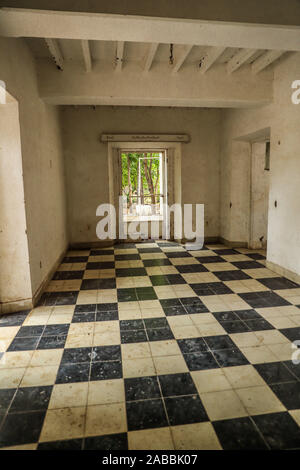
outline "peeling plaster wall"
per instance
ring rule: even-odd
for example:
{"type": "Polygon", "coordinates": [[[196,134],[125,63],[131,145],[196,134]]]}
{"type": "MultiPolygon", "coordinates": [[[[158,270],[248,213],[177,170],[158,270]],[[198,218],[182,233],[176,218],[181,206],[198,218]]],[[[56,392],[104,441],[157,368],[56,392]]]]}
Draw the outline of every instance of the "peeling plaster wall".
{"type": "MultiPolygon", "coordinates": [[[[44,104],[39,97],[34,60],[28,48],[22,39],[8,39],[0,38],[0,79],[5,81],[7,89],[19,103],[19,114],[24,184],[26,218],[31,278],[31,293],[35,294],[65,249],[67,244],[65,192],[63,155],[61,141],[59,112],[58,108],[44,104]]],[[[13,273],[17,278],[19,269],[15,264],[13,273]]]]}
{"type": "Polygon", "coordinates": [[[205,203],[206,226],[204,234],[208,237],[217,237],[219,233],[219,150],[220,114],[219,110],[175,108],[135,107],[111,107],[99,106],[95,108],[84,106],[79,107],[64,107],[62,113],[65,158],[66,162],[68,202],[68,221],[71,243],[88,242],[98,241],[96,234],[96,223],[100,219],[96,217],[96,209],[99,204],[109,202],[108,171],[108,151],[107,144],[99,142],[101,133],[188,133],[191,137],[191,142],[187,144],[182,144],[182,203],[205,203]]]}
{"type": "Polygon", "coordinates": [[[221,155],[220,230],[222,238],[232,241],[248,242],[249,232],[249,169],[251,150],[250,142],[234,140],[268,127],[271,127],[271,161],[268,223],[268,241],[267,258],[269,262],[283,274],[295,273],[300,275],[300,134],[299,130],[300,116],[300,105],[293,104],[291,100],[292,90],[291,85],[293,81],[300,78],[300,53],[293,54],[276,66],[274,73],[274,104],[257,109],[231,110],[224,110],[223,115],[221,155]],[[273,205],[277,200],[277,208],[273,205]],[[233,204],[230,210],[230,202],[233,204]]]}
{"type": "Polygon", "coordinates": [[[19,119],[18,104],[7,96],[10,101],[0,105],[0,222],[0,312],[6,312],[8,303],[20,301],[25,306],[27,301],[31,302],[31,283],[25,213],[24,193],[19,119]]]}

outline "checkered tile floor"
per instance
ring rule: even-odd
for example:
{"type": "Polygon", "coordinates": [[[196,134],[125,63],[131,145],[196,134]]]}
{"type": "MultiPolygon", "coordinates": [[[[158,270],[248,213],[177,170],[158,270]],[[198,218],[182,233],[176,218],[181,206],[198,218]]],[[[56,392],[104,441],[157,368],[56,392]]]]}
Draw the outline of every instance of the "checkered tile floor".
{"type": "Polygon", "coordinates": [[[300,449],[300,365],[292,363],[292,342],[300,339],[300,286],[266,269],[264,254],[244,249],[229,249],[222,245],[207,245],[203,250],[188,252],[177,243],[159,242],[118,245],[111,249],[69,252],[42,297],[39,306],[31,311],[0,317],[0,447],[27,449],[109,449],[300,449]]]}

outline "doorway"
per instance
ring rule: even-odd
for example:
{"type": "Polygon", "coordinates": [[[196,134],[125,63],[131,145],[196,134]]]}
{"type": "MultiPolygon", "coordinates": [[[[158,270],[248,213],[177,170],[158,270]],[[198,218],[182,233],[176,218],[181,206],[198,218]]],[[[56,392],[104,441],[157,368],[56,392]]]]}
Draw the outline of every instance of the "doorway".
{"type": "Polygon", "coordinates": [[[1,93],[4,98],[0,103],[0,126],[1,130],[0,137],[0,262],[1,266],[0,277],[0,315],[32,307],[32,292],[26,218],[22,156],[18,101],[2,87],[1,93]]]}
{"type": "Polygon", "coordinates": [[[269,191],[270,157],[270,141],[268,140],[261,142],[252,142],[251,147],[250,183],[250,223],[249,248],[254,249],[262,249],[266,250],[267,246],[268,230],[269,191]]]}
{"type": "Polygon", "coordinates": [[[171,207],[174,203],[181,204],[181,143],[155,142],[145,142],[108,142],[109,195],[110,204],[114,206],[117,215],[116,240],[130,241],[165,238],[174,239],[174,217],[169,212],[167,207],[171,207]]]}
{"type": "Polygon", "coordinates": [[[154,236],[149,232],[149,228],[154,228],[156,237],[160,238],[162,234],[162,226],[164,214],[164,203],[166,199],[164,184],[164,162],[165,158],[164,151],[131,152],[121,150],[120,154],[121,162],[121,176],[120,180],[121,184],[120,192],[123,200],[123,224],[127,226],[127,232],[131,237],[137,233],[136,229],[139,225],[141,238],[148,238],[154,236]],[[151,227],[148,226],[152,221],[151,227]]]}

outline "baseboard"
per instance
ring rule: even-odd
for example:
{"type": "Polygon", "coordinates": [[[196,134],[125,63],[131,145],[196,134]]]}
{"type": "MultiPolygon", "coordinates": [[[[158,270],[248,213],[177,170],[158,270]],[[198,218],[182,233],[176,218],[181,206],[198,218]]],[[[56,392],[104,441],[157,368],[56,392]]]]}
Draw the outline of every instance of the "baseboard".
{"type": "Polygon", "coordinates": [[[32,301],[33,306],[36,306],[40,298],[43,293],[46,286],[49,283],[57,269],[61,263],[66,254],[68,250],[68,244],[63,251],[59,256],[53,265],[51,269],[45,277],[36,291],[33,296],[32,301]]]}
{"type": "Polygon", "coordinates": [[[248,242],[234,241],[230,241],[226,239],[222,238],[224,237],[219,237],[219,242],[229,247],[234,248],[248,248],[248,242]]]}
{"type": "Polygon", "coordinates": [[[274,272],[279,274],[279,275],[288,279],[299,284],[300,284],[300,275],[277,264],[270,261],[266,261],[266,267],[274,272]]]}
{"type": "MultiPolygon", "coordinates": [[[[144,240],[142,239],[133,239],[129,237],[123,240],[107,240],[91,242],[73,242],[69,244],[69,249],[78,250],[104,248],[110,247],[116,244],[121,243],[123,244],[128,243],[138,243],[144,240]]],[[[218,236],[212,236],[204,238],[204,243],[218,243],[220,239],[218,236]]],[[[191,240],[182,239],[177,241],[184,244],[191,240]]],[[[170,238],[169,241],[174,241],[174,238],[170,238]]]]}
{"type": "Polygon", "coordinates": [[[100,241],[90,242],[74,242],[70,243],[69,248],[70,249],[77,250],[94,249],[101,248],[105,248],[113,246],[116,242],[115,240],[104,240],[102,241],[98,240],[100,241]]]}
{"type": "Polygon", "coordinates": [[[21,311],[30,310],[34,307],[33,306],[32,298],[27,298],[29,299],[24,299],[6,302],[0,303],[0,315],[3,315],[17,312],[21,311]]]}

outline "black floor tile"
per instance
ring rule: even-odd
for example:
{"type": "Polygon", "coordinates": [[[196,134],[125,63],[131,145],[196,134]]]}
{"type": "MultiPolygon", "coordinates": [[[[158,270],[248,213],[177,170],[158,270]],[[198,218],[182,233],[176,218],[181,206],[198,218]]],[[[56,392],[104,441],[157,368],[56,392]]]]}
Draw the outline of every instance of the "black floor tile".
{"type": "MultiPolygon", "coordinates": [[[[300,380],[300,362],[296,363],[291,360],[289,361],[284,361],[284,363],[289,370],[290,371],[300,380]]],[[[299,357],[298,360],[299,362],[299,357]]]]}
{"type": "Polygon", "coordinates": [[[136,244],[135,243],[125,242],[123,243],[119,243],[115,245],[114,244],[114,249],[118,249],[116,250],[123,249],[130,249],[134,248],[134,249],[136,248],[136,244]]]}
{"type": "Polygon", "coordinates": [[[92,349],[91,347],[81,347],[77,348],[70,348],[64,349],[63,355],[61,360],[61,364],[70,363],[86,363],[91,361],[91,357],[92,349]]]}
{"type": "Polygon", "coordinates": [[[285,336],[292,342],[295,341],[300,340],[300,327],[296,327],[294,328],[290,328],[280,329],[279,331],[285,336]]]}
{"type": "Polygon", "coordinates": [[[59,384],[66,383],[85,382],[89,380],[90,362],[86,363],[69,363],[61,364],[58,371],[56,379],[56,383],[59,384]]]}
{"type": "Polygon", "coordinates": [[[184,315],[188,314],[187,313],[186,309],[181,305],[177,306],[162,307],[166,316],[184,315]]]}
{"type": "Polygon", "coordinates": [[[188,367],[190,371],[202,370],[206,370],[210,369],[219,368],[219,366],[214,357],[212,353],[208,351],[204,351],[204,352],[195,353],[183,354],[183,356],[188,367]]]}
{"type": "Polygon", "coordinates": [[[237,333],[249,332],[250,330],[246,323],[240,320],[230,321],[225,321],[221,320],[219,322],[224,329],[228,334],[237,333]]]}
{"type": "Polygon", "coordinates": [[[159,300],[161,305],[163,309],[170,307],[182,307],[182,305],[181,301],[177,298],[172,298],[168,299],[161,299],[159,300]]]}
{"type": "Polygon", "coordinates": [[[194,283],[190,285],[196,294],[200,296],[210,295],[214,295],[214,291],[210,288],[211,283],[206,283],[202,282],[200,283],[194,283]]]}
{"type": "Polygon", "coordinates": [[[179,299],[181,303],[182,304],[186,307],[201,307],[204,305],[202,301],[196,296],[192,296],[194,297],[187,297],[181,298],[179,299]]]}
{"type": "Polygon", "coordinates": [[[107,362],[96,362],[92,363],[91,368],[91,372],[90,379],[91,381],[117,379],[122,378],[122,365],[121,361],[109,361],[107,362]]]}
{"type": "Polygon", "coordinates": [[[114,302],[115,303],[100,303],[96,304],[96,311],[97,313],[101,312],[114,311],[118,311],[118,303],[114,302]]]}
{"type": "Polygon", "coordinates": [[[59,294],[55,296],[56,300],[55,305],[71,305],[76,304],[77,299],[79,291],[74,291],[70,292],[66,292],[56,293],[54,294],[59,294]]]}
{"type": "Polygon", "coordinates": [[[193,395],[189,396],[183,396],[179,397],[165,398],[165,404],[169,420],[171,426],[181,425],[209,421],[207,414],[200,399],[198,395],[193,395]]]}
{"type": "Polygon", "coordinates": [[[169,283],[169,284],[173,285],[182,284],[186,284],[186,282],[183,277],[179,274],[167,274],[166,276],[169,283]]]}
{"type": "Polygon", "coordinates": [[[160,253],[162,252],[161,248],[157,247],[149,247],[151,248],[145,247],[139,247],[137,248],[139,253],[160,253]]]}
{"type": "Polygon", "coordinates": [[[97,304],[85,304],[81,305],[76,305],[75,307],[74,314],[91,313],[95,313],[97,309],[97,304]]]}
{"type": "Polygon", "coordinates": [[[66,440],[50,442],[43,442],[38,444],[37,450],[42,451],[78,451],[82,449],[82,447],[83,439],[72,439],[70,440],[66,440]]]}
{"type": "Polygon", "coordinates": [[[259,315],[254,309],[250,309],[248,310],[240,310],[233,312],[242,320],[249,320],[262,319],[261,315],[259,315]]]}
{"type": "Polygon", "coordinates": [[[132,330],[141,330],[145,328],[143,320],[139,319],[135,319],[137,320],[121,320],[120,323],[120,329],[121,331],[132,330]]]}
{"type": "Polygon", "coordinates": [[[182,265],[177,265],[176,268],[179,272],[180,273],[184,274],[187,273],[191,273],[208,272],[209,270],[205,267],[199,263],[200,264],[182,265]]]}
{"type": "Polygon", "coordinates": [[[77,271],[57,271],[54,275],[52,279],[53,280],[75,280],[82,279],[84,272],[84,270],[79,270],[77,271]]]}
{"type": "Polygon", "coordinates": [[[53,325],[46,325],[46,326],[43,332],[43,337],[50,336],[58,336],[67,335],[69,330],[70,325],[68,324],[55,324],[53,325]]]}
{"type": "Polygon", "coordinates": [[[259,253],[248,253],[247,256],[255,260],[262,260],[266,259],[266,257],[259,253]]]}
{"type": "Polygon", "coordinates": [[[169,327],[169,325],[166,318],[164,317],[157,317],[155,318],[150,318],[144,319],[144,321],[146,329],[161,328],[165,327],[169,327]]]}
{"type": "Polygon", "coordinates": [[[29,411],[38,411],[47,410],[52,390],[52,386],[37,386],[35,387],[29,387],[19,388],[13,400],[10,408],[9,413],[29,411]]]}
{"type": "Polygon", "coordinates": [[[114,249],[104,250],[98,249],[94,249],[90,251],[90,256],[103,256],[114,255],[114,249]]]}
{"type": "Polygon", "coordinates": [[[280,413],[276,413],[253,416],[252,418],[262,434],[264,439],[268,444],[272,450],[279,450],[300,448],[300,428],[293,419],[287,412],[282,412],[280,413]]]}
{"type": "Polygon", "coordinates": [[[116,451],[127,450],[128,446],[127,433],[119,433],[121,434],[116,434],[85,438],[84,445],[84,450],[98,450],[105,451],[103,450],[112,451],[116,451]]]}
{"type": "Polygon", "coordinates": [[[212,423],[217,435],[224,450],[267,450],[268,448],[266,444],[258,431],[258,430],[249,417],[238,418],[218,421],[212,423]]]}
{"type": "Polygon", "coordinates": [[[266,267],[262,264],[256,261],[239,261],[235,262],[230,262],[239,269],[256,269],[262,268],[266,267]]]}
{"type": "Polygon", "coordinates": [[[245,322],[248,327],[251,331],[257,331],[270,330],[275,328],[266,320],[262,318],[260,319],[246,320],[245,322]]]}
{"type": "Polygon", "coordinates": [[[35,350],[39,341],[39,337],[27,337],[25,338],[17,338],[13,339],[8,349],[7,350],[8,352],[13,351],[18,351],[35,350]]]}
{"type": "Polygon", "coordinates": [[[154,287],[138,287],[140,288],[136,288],[136,293],[138,300],[142,301],[143,300],[150,300],[157,299],[157,296],[153,288],[154,287]]]}
{"type": "Polygon", "coordinates": [[[230,255],[234,255],[238,254],[239,255],[240,253],[233,249],[229,249],[226,248],[222,249],[217,249],[213,250],[217,255],[226,256],[230,255]]]}
{"type": "Polygon", "coordinates": [[[207,346],[203,339],[204,338],[198,338],[178,339],[177,342],[182,353],[184,354],[193,353],[197,353],[207,351],[207,346]]]}
{"type": "Polygon", "coordinates": [[[38,350],[47,349],[57,349],[64,348],[67,336],[61,335],[57,336],[42,336],[40,340],[39,341],[37,348],[38,350]]]}
{"type": "Polygon", "coordinates": [[[166,397],[186,395],[197,394],[197,391],[191,376],[189,373],[181,373],[177,374],[160,375],[158,376],[163,396],[166,397]]]}
{"type": "Polygon", "coordinates": [[[53,293],[46,292],[45,293],[44,292],[39,300],[38,305],[39,306],[54,306],[56,302],[56,297],[52,295],[51,294],[53,293]]]}
{"type": "Polygon", "coordinates": [[[279,383],[295,381],[295,377],[282,362],[273,362],[271,363],[255,364],[254,366],[258,372],[260,374],[267,384],[275,384],[279,383]]]}
{"type": "Polygon", "coordinates": [[[234,292],[227,286],[222,282],[218,283],[219,282],[212,282],[214,283],[209,283],[208,286],[212,291],[214,294],[218,295],[229,294],[233,294],[234,292]]]}
{"type": "Polygon", "coordinates": [[[157,286],[168,285],[170,284],[166,275],[154,275],[149,277],[153,286],[157,286]]]}
{"type": "Polygon", "coordinates": [[[121,342],[122,344],[127,343],[147,342],[147,338],[145,330],[132,330],[128,331],[121,331],[121,342]]]}
{"type": "Polygon", "coordinates": [[[81,290],[95,290],[100,289],[100,279],[84,279],[81,284],[81,290]]]}
{"type": "Polygon", "coordinates": [[[259,282],[263,284],[265,286],[272,290],[279,290],[286,289],[299,288],[300,286],[296,283],[287,279],[280,277],[276,278],[267,278],[259,279],[259,282]]]}
{"type": "Polygon", "coordinates": [[[281,306],[290,305],[290,303],[275,293],[273,292],[268,291],[264,292],[259,292],[243,293],[237,294],[253,308],[260,308],[281,306]]]}
{"type": "Polygon", "coordinates": [[[92,360],[92,362],[102,361],[117,360],[121,361],[121,347],[118,345],[110,345],[106,346],[101,346],[93,347],[92,360]]]}
{"type": "Polygon", "coordinates": [[[224,263],[225,262],[224,259],[219,256],[215,256],[211,255],[213,256],[204,256],[196,257],[196,258],[199,262],[203,264],[214,263],[220,262],[224,263]]]}
{"type": "Polygon", "coordinates": [[[21,326],[29,314],[30,310],[26,310],[19,312],[5,315],[1,315],[0,318],[0,329],[1,327],[10,326],[21,326]]]}
{"type": "Polygon", "coordinates": [[[126,404],[127,414],[128,430],[130,431],[142,429],[156,428],[168,426],[167,418],[165,412],[162,400],[160,399],[149,399],[151,400],[146,400],[127,402],[126,404]]]}
{"type": "Polygon", "coordinates": [[[73,315],[72,319],[72,323],[90,322],[94,322],[95,320],[96,314],[93,312],[88,312],[84,313],[77,313],[73,315]]]}
{"type": "Polygon", "coordinates": [[[125,391],[126,401],[143,400],[153,398],[160,398],[160,391],[157,378],[156,376],[149,376],[147,377],[129,378],[125,379],[125,391]]]}
{"type": "Polygon", "coordinates": [[[116,269],[116,277],[122,277],[141,276],[147,276],[147,273],[145,268],[139,267],[135,267],[137,268],[124,268],[116,269]]]}
{"type": "Polygon", "coordinates": [[[191,257],[192,255],[186,251],[173,251],[175,252],[170,251],[172,252],[165,252],[165,255],[169,258],[176,258],[191,257]]]}
{"type": "Polygon", "coordinates": [[[270,387],[279,399],[288,410],[300,409],[300,382],[298,381],[296,382],[289,382],[277,384],[270,385],[270,387]]]}
{"type": "Polygon", "coordinates": [[[0,389],[0,413],[5,413],[7,409],[8,409],[16,391],[16,389],[11,388],[9,389],[0,389]]]}
{"type": "Polygon", "coordinates": [[[174,339],[174,336],[171,329],[168,327],[164,327],[166,328],[159,328],[151,329],[147,329],[147,333],[149,341],[160,341],[165,340],[174,339]]]}
{"type": "Polygon", "coordinates": [[[133,288],[125,288],[123,289],[117,289],[117,291],[118,301],[120,302],[127,301],[125,302],[132,301],[136,301],[138,300],[136,292],[137,291],[133,288]]]}
{"type": "Polygon", "coordinates": [[[139,254],[137,253],[133,254],[116,254],[115,256],[115,260],[118,261],[124,261],[135,260],[139,260],[141,259],[139,254]]]}
{"type": "Polygon", "coordinates": [[[249,278],[251,277],[241,270],[237,269],[239,270],[225,271],[214,272],[214,275],[222,281],[242,280],[251,279],[249,278]]]}
{"type": "Polygon", "coordinates": [[[146,267],[164,266],[172,265],[168,258],[162,258],[160,259],[152,259],[154,260],[147,259],[149,260],[145,259],[143,261],[143,265],[146,267]]]}
{"type": "Polygon", "coordinates": [[[17,338],[22,337],[40,337],[42,334],[45,328],[45,326],[22,326],[15,337],[17,338]]]}
{"type": "Polygon", "coordinates": [[[24,444],[37,442],[41,431],[45,415],[45,411],[34,411],[36,412],[19,413],[11,414],[7,415],[1,428],[0,439],[0,447],[19,445],[24,444]]]}
{"type": "Polygon", "coordinates": [[[197,303],[199,304],[193,304],[185,305],[185,308],[188,314],[206,313],[209,312],[209,311],[206,306],[202,303],[197,303]]]}
{"type": "Polygon", "coordinates": [[[84,279],[82,282],[81,286],[81,290],[89,290],[108,289],[115,289],[116,287],[116,282],[115,278],[105,278],[103,279],[84,279]]]}
{"type": "Polygon", "coordinates": [[[105,321],[110,321],[117,320],[119,319],[118,312],[117,310],[111,310],[113,311],[97,312],[96,315],[96,322],[105,321]]]}
{"type": "Polygon", "coordinates": [[[230,311],[225,311],[223,312],[214,312],[212,313],[215,318],[219,321],[237,321],[239,320],[239,316],[238,318],[237,313],[230,311]]]}
{"type": "Polygon", "coordinates": [[[205,341],[209,348],[213,351],[218,350],[229,349],[237,346],[235,344],[228,335],[219,335],[217,336],[209,336],[204,338],[205,341]]]}
{"type": "Polygon", "coordinates": [[[249,364],[249,363],[245,356],[244,356],[240,350],[235,347],[235,348],[230,349],[218,350],[214,351],[214,356],[221,368],[222,367],[228,367],[244,365],[249,364]]]}

